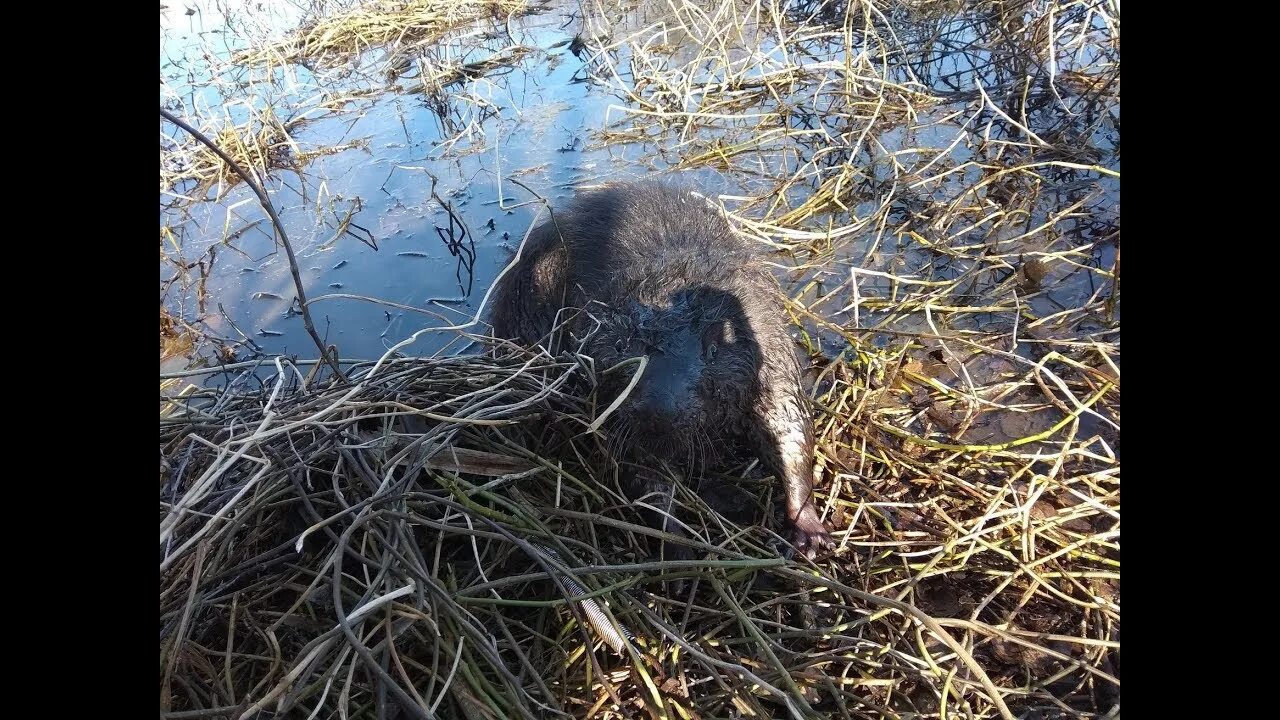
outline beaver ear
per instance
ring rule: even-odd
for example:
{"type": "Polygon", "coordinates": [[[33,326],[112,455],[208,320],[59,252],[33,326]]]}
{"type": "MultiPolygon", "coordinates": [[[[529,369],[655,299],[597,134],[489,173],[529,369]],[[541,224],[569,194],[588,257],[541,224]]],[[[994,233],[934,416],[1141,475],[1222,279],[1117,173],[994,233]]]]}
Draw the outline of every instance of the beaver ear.
{"type": "Polygon", "coordinates": [[[730,345],[737,341],[737,332],[731,320],[723,319],[725,320],[715,320],[709,324],[704,332],[704,343],[714,342],[720,345],[730,345]]]}
{"type": "Polygon", "coordinates": [[[736,329],[731,320],[724,320],[719,323],[721,327],[721,339],[726,344],[734,344],[737,340],[737,336],[736,329]]]}
{"type": "Polygon", "coordinates": [[[726,320],[712,322],[705,330],[702,338],[704,353],[708,360],[714,360],[718,351],[721,346],[733,344],[737,339],[736,332],[731,322],[726,320]]]}

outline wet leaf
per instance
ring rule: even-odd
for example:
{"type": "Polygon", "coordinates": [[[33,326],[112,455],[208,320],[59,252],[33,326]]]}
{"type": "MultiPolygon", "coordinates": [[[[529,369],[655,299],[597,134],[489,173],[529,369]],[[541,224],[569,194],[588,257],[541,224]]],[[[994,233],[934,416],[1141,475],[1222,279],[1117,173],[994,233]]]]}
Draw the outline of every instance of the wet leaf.
{"type": "Polygon", "coordinates": [[[1034,430],[1031,415],[1027,413],[1005,412],[1000,415],[998,422],[999,431],[1009,440],[1018,439],[1033,434],[1034,430]]]}
{"type": "Polygon", "coordinates": [[[1036,520],[1046,520],[1057,515],[1057,509],[1050,503],[1042,499],[1035,502],[1029,512],[1031,519],[1036,520]]]}
{"type": "Polygon", "coordinates": [[[931,404],[926,412],[927,416],[947,430],[952,431],[958,428],[961,423],[961,418],[951,411],[947,404],[936,401],[931,404]]]}
{"type": "Polygon", "coordinates": [[[927,389],[917,385],[913,390],[911,395],[910,404],[911,408],[917,411],[922,410],[931,406],[933,401],[927,389]]]}
{"type": "Polygon", "coordinates": [[[976,382],[981,383],[999,382],[1011,379],[1016,376],[1016,370],[1012,362],[1005,358],[991,355],[984,355],[972,360],[968,364],[970,374],[976,382]]]}
{"type": "Polygon", "coordinates": [[[1042,282],[1048,274],[1049,268],[1047,264],[1038,258],[1032,258],[1021,263],[1016,275],[1018,285],[1025,290],[1035,290],[1040,288],[1042,282]]]}

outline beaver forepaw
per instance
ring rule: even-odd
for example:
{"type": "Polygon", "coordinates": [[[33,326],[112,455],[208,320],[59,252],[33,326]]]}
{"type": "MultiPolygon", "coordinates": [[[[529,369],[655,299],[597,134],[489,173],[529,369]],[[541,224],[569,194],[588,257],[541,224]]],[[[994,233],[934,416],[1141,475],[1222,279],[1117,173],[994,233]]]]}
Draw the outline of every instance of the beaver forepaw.
{"type": "Polygon", "coordinates": [[[816,510],[812,504],[807,504],[793,521],[793,540],[796,548],[808,558],[812,560],[820,549],[829,549],[833,544],[833,540],[826,527],[818,515],[816,510]]]}

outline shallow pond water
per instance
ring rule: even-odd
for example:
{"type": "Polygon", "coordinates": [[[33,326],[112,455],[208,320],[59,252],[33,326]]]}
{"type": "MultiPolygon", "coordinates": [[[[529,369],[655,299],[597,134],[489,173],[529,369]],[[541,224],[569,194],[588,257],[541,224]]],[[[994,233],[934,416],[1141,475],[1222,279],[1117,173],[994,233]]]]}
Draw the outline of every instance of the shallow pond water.
{"type": "MultiPolygon", "coordinates": [[[[436,318],[337,295],[364,296],[431,311],[453,323],[474,314],[490,282],[511,257],[538,210],[529,192],[509,182],[502,187],[506,202],[498,202],[499,177],[513,175],[553,203],[565,200],[577,185],[645,174],[642,147],[586,151],[589,133],[616,99],[574,79],[583,66],[563,43],[572,39],[561,13],[552,11],[512,21],[520,44],[546,49],[537,62],[521,64],[471,84],[469,97],[455,101],[444,123],[419,94],[392,92],[362,103],[362,109],[309,121],[293,137],[302,146],[321,147],[360,141],[360,146],[310,160],[300,172],[278,171],[268,185],[293,243],[318,327],[346,358],[373,358],[436,318]],[[432,198],[432,176],[438,179],[434,193],[452,204],[458,246],[450,252],[450,214],[432,198]],[[467,122],[481,126],[446,150],[440,144],[467,122]],[[344,217],[357,207],[350,220],[352,233],[335,236],[344,217]]],[[[209,306],[203,312],[211,329],[235,339],[233,323],[266,352],[314,356],[316,349],[291,307],[295,294],[285,254],[276,249],[271,224],[243,183],[218,201],[184,205],[177,211],[162,209],[161,224],[180,236],[180,256],[186,263],[218,248],[203,287],[209,306]]],[[[200,45],[198,36],[218,20],[209,13],[168,19],[175,26],[163,34],[162,57],[173,57],[200,45]]],[[[426,354],[438,351],[452,337],[427,335],[404,352],[426,354]]],[[[298,70],[296,98],[312,91],[304,68],[298,70]]],[[[174,275],[173,262],[161,262],[161,281],[174,275]]],[[[487,50],[463,40],[472,54],[483,58],[487,50]]],[[[197,301],[195,288],[181,299],[189,307],[197,301]]],[[[180,64],[170,71],[175,81],[186,77],[180,64]]]]}

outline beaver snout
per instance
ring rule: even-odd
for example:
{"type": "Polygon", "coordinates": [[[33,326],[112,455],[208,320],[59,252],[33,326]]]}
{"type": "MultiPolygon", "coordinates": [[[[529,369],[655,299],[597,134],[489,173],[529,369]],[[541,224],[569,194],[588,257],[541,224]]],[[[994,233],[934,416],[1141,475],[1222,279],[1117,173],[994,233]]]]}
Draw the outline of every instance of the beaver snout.
{"type": "Polygon", "coordinates": [[[654,439],[664,439],[674,434],[679,417],[673,405],[667,408],[659,408],[646,404],[633,406],[630,413],[633,426],[640,430],[647,436],[654,439]]]}
{"type": "Polygon", "coordinates": [[[669,426],[674,425],[679,412],[679,397],[676,390],[666,383],[649,383],[639,394],[632,404],[632,412],[640,419],[654,425],[661,426],[669,426]]]}
{"type": "Polygon", "coordinates": [[[656,349],[647,354],[647,362],[642,376],[632,394],[630,410],[636,421],[658,432],[669,432],[689,423],[690,418],[684,417],[698,405],[694,402],[704,364],[696,352],[690,352],[685,343],[676,343],[664,349],[656,349]]]}

